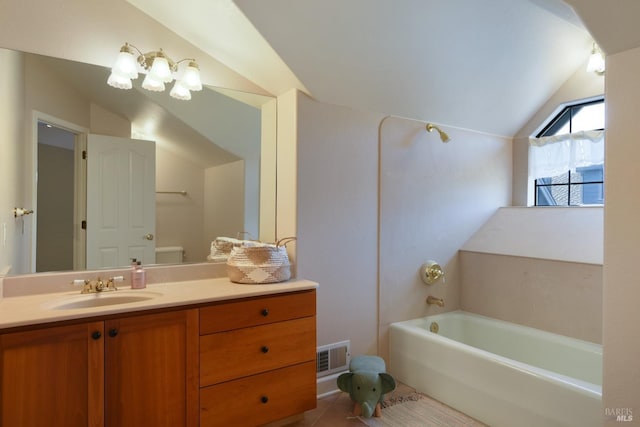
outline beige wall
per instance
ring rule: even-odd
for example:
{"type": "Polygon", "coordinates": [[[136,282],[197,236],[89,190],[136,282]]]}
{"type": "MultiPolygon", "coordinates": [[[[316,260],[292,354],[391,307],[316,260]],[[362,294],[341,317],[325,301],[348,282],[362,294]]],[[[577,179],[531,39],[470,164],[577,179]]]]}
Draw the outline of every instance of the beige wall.
{"type": "Polygon", "coordinates": [[[156,194],[156,246],[182,246],[185,252],[184,262],[203,261],[209,253],[209,248],[204,242],[204,196],[205,172],[203,168],[163,148],[162,144],[156,144],[156,191],[180,191],[185,190],[189,193],[185,196],[178,194],[156,194]]]}
{"type": "Polygon", "coordinates": [[[242,160],[205,169],[165,148],[160,143],[156,147],[156,191],[187,191],[187,195],[171,194],[156,194],[156,247],[181,246],[185,250],[184,262],[203,262],[210,253],[210,243],[215,237],[222,236],[235,237],[236,233],[244,230],[244,164],[242,160]]]}
{"type": "MultiPolygon", "coordinates": [[[[245,231],[244,220],[244,161],[240,160],[232,163],[209,168],[205,170],[205,182],[204,191],[206,195],[204,203],[204,231],[201,245],[207,249],[207,255],[209,254],[211,241],[220,236],[236,237],[236,233],[245,231]]],[[[259,237],[254,235],[249,237],[255,239],[259,237]]]]}
{"type": "Polygon", "coordinates": [[[13,216],[13,207],[25,207],[24,188],[21,172],[21,166],[23,162],[21,144],[24,140],[24,62],[22,54],[0,48],[0,64],[3,70],[0,76],[0,140],[0,278],[10,271],[15,271],[16,265],[21,259],[20,254],[23,250],[24,241],[21,237],[21,220],[16,220],[13,216]]]}
{"type": "Polygon", "coordinates": [[[382,122],[380,134],[381,154],[380,178],[381,182],[380,199],[380,354],[387,355],[387,327],[391,323],[460,308],[460,286],[458,250],[499,207],[510,204],[511,186],[511,140],[466,130],[443,128],[451,137],[450,143],[442,143],[436,133],[426,133],[425,123],[391,117],[382,122]],[[431,259],[436,260],[445,270],[445,280],[428,286],[423,283],[419,274],[421,265],[431,259]],[[445,307],[427,306],[426,301],[428,294],[445,299],[445,307]]]}
{"type": "MultiPolygon", "coordinates": [[[[604,362],[603,405],[604,409],[631,408],[633,412],[633,425],[640,425],[640,341],[638,330],[640,315],[638,308],[640,293],[637,267],[640,257],[640,223],[637,218],[640,207],[640,193],[637,189],[640,181],[640,169],[637,165],[640,154],[638,139],[640,132],[640,122],[638,116],[640,102],[640,49],[634,49],[607,56],[606,85],[607,96],[606,101],[607,140],[605,156],[605,189],[606,193],[604,255],[604,326],[603,330],[604,362]]],[[[605,426],[617,426],[621,424],[610,418],[606,421],[605,426]]]]}
{"type": "Polygon", "coordinates": [[[96,104],[91,103],[90,108],[90,124],[91,132],[95,134],[106,135],[127,138],[131,138],[131,122],[126,118],[113,113],[110,111],[96,104]]]}
{"type": "MultiPolygon", "coordinates": [[[[320,285],[317,295],[318,346],[350,339],[352,354],[377,354],[377,130],[381,115],[361,112],[317,102],[298,92],[296,129],[297,147],[290,152],[296,153],[297,191],[291,196],[281,194],[279,178],[278,209],[279,224],[281,219],[281,204],[290,200],[297,204],[297,259],[298,277],[318,281],[320,285]]],[[[279,101],[278,119],[285,113],[279,101]]],[[[279,156],[286,155],[280,151],[283,141],[278,137],[279,156]]],[[[279,177],[284,171],[278,162],[279,177]]],[[[286,186],[294,186],[295,182],[286,182],[286,186]]],[[[285,235],[279,225],[280,236],[285,235]]]]}
{"type": "Polygon", "coordinates": [[[511,149],[510,140],[458,129],[447,129],[453,140],[448,144],[441,143],[436,134],[427,134],[424,123],[391,117],[383,120],[383,116],[320,103],[300,94],[297,98],[295,137],[297,141],[297,250],[298,276],[321,282],[318,294],[318,345],[351,339],[353,354],[378,353],[386,357],[386,327],[391,322],[426,315],[429,310],[424,302],[429,292],[447,298],[447,310],[459,307],[459,291],[457,250],[498,207],[510,203],[511,149]],[[428,288],[418,279],[419,267],[430,257],[441,262],[447,273],[447,281],[428,288]],[[378,142],[381,141],[380,246],[380,284],[378,288],[378,142]]]}
{"type": "Polygon", "coordinates": [[[276,241],[276,202],[277,184],[276,180],[277,160],[277,99],[274,99],[262,105],[261,114],[261,122],[260,179],[259,236],[260,240],[268,242],[276,241]]]}

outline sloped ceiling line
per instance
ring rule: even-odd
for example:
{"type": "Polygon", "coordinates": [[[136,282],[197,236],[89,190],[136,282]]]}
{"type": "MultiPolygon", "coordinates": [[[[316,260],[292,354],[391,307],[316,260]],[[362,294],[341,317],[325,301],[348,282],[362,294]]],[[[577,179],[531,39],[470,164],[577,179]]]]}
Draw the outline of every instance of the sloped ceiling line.
{"type": "Polygon", "coordinates": [[[198,11],[177,13],[170,0],[127,0],[132,4],[214,57],[275,95],[298,87],[320,102],[346,106],[356,109],[430,121],[496,135],[513,136],[560,86],[583,64],[589,53],[592,40],[571,8],[560,0],[404,0],[393,2],[385,0],[334,0],[312,1],[284,0],[185,0],[181,11],[198,11]]]}

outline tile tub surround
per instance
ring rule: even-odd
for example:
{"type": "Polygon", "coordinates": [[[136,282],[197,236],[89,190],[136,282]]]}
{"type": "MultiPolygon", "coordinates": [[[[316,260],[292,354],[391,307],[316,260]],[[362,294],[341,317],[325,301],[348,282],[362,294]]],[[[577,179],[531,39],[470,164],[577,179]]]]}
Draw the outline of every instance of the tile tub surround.
{"type": "Polygon", "coordinates": [[[483,253],[461,250],[459,254],[461,277],[461,299],[460,308],[466,311],[596,343],[602,343],[603,309],[603,266],[599,265],[516,256],[483,253]]]}
{"type": "MultiPolygon", "coordinates": [[[[167,282],[148,285],[142,292],[154,292],[162,294],[149,300],[96,307],[59,310],[46,307],[53,302],[59,299],[81,296],[79,289],[62,292],[35,293],[18,296],[7,296],[0,300],[0,329],[68,320],[88,318],[98,316],[189,305],[233,299],[253,297],[305,290],[314,289],[318,287],[317,283],[305,280],[293,280],[286,282],[273,284],[255,285],[234,284],[225,277],[215,278],[167,282]]],[[[137,291],[126,286],[123,286],[121,291],[133,294],[137,291]]],[[[89,293],[88,298],[96,296],[89,293]]]]}

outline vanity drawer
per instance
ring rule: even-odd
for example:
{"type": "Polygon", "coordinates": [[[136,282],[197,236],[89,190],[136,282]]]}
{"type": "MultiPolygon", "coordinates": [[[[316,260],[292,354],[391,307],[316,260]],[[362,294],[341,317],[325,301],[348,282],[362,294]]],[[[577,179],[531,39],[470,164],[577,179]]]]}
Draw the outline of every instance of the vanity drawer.
{"type": "Polygon", "coordinates": [[[315,315],[316,309],[315,290],[263,297],[248,300],[241,300],[217,304],[200,309],[200,331],[201,335],[282,321],[315,315]]]}
{"type": "Polygon", "coordinates": [[[200,338],[200,383],[201,387],[214,384],[279,368],[298,363],[316,360],[316,316],[282,322],[202,336],[200,338]]]}
{"type": "Polygon", "coordinates": [[[200,398],[200,427],[244,425],[242,426],[257,426],[316,408],[316,383],[315,362],[304,363],[237,380],[231,381],[201,389],[200,398]]]}

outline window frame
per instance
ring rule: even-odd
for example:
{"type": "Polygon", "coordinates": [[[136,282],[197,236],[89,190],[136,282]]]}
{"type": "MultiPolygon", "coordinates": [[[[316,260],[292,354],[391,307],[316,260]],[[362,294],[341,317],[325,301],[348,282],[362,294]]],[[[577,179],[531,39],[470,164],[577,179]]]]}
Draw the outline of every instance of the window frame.
{"type": "MultiPolygon", "coordinates": [[[[604,172],[602,175],[602,180],[588,181],[572,182],[571,178],[572,172],[567,170],[567,178],[566,182],[560,183],[538,183],[545,178],[534,179],[533,185],[534,207],[543,206],[560,206],[564,207],[575,206],[583,206],[581,205],[571,205],[571,192],[572,186],[580,185],[582,186],[590,184],[601,184],[604,188],[604,172]],[[539,193],[539,189],[549,189],[554,186],[563,187],[567,187],[567,205],[538,205],[539,193]]],[[[604,96],[595,98],[566,105],[536,134],[536,138],[552,135],[568,123],[569,125],[569,133],[572,133],[572,123],[574,115],[578,113],[581,109],[590,105],[600,104],[604,104],[605,100],[604,96]]],[[[591,204],[587,206],[596,206],[599,204],[591,204]]],[[[591,130],[605,130],[603,128],[591,130]]]]}

